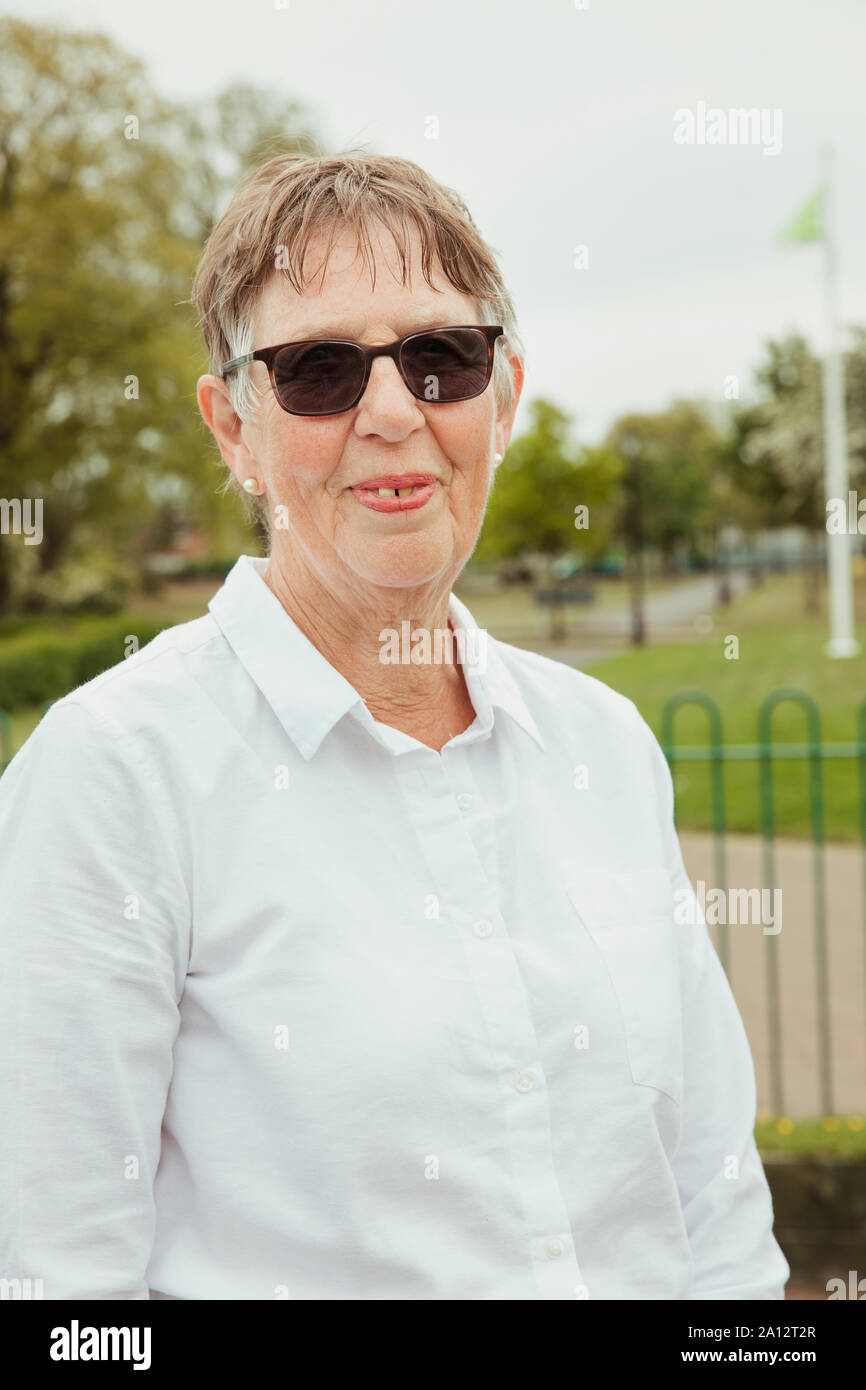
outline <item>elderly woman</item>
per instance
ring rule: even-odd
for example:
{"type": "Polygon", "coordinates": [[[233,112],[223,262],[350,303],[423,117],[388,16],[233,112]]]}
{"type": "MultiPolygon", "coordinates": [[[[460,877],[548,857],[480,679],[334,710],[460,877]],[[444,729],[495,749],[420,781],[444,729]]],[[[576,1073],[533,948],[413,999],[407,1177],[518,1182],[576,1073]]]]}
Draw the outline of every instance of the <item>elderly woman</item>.
{"type": "Polygon", "coordinates": [[[486,637],[451,589],[473,551],[524,380],[514,309],[496,261],[461,200],[411,161],[352,152],[334,157],[277,157],[245,178],[205,248],[194,290],[214,370],[198,382],[198,403],[233,480],[267,523],[268,558],[240,557],[203,617],[178,626],[54,704],[0,781],[5,1039],[4,1209],[0,1275],[42,1279],[46,1299],[781,1299],[789,1269],[772,1233],[772,1203],[753,1138],[755,1077],[743,1025],[702,919],[677,907],[694,901],[674,831],[670,772],[650,730],[629,701],[572,668],[486,637]]]}

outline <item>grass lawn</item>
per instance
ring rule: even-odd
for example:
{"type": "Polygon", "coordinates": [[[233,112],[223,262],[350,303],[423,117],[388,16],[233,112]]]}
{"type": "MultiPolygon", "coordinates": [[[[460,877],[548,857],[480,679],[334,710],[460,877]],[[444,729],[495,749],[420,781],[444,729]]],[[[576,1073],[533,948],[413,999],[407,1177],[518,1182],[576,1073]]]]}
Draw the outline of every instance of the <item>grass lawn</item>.
{"type": "Polygon", "coordinates": [[[796,1119],[787,1116],[775,1117],[759,1111],[755,1132],[758,1148],[763,1151],[781,1151],[799,1155],[830,1153],[866,1161],[866,1121],[862,1115],[836,1116],[796,1119]]]}
{"type": "MultiPolygon", "coordinates": [[[[633,700],[658,736],[664,704],[678,690],[695,686],[711,695],[721,710],[725,743],[757,743],[757,711],[764,697],[782,684],[798,686],[814,698],[820,710],[822,742],[853,742],[856,738],[856,711],[866,696],[866,657],[832,661],[825,656],[826,618],[803,613],[802,579],[794,574],[776,577],[715,614],[715,632],[683,643],[623,651],[589,666],[587,670],[633,700]],[[739,659],[725,658],[725,639],[729,634],[739,638],[739,659]]],[[[858,777],[856,758],[823,761],[825,833],[828,839],[853,840],[859,836],[858,777]]],[[[774,779],[777,833],[793,835],[809,835],[808,766],[800,760],[775,763],[774,779]]],[[[759,832],[758,762],[725,764],[727,829],[734,831],[759,832]]],[[[709,766],[692,763],[675,768],[679,828],[711,828],[709,766]]],[[[772,729],[774,742],[805,742],[805,714],[788,703],[775,710],[772,729]]],[[[708,740],[706,717],[700,709],[686,708],[677,713],[675,729],[676,744],[703,744],[708,740]]],[[[866,621],[858,621],[858,635],[866,652],[866,621]]]]}

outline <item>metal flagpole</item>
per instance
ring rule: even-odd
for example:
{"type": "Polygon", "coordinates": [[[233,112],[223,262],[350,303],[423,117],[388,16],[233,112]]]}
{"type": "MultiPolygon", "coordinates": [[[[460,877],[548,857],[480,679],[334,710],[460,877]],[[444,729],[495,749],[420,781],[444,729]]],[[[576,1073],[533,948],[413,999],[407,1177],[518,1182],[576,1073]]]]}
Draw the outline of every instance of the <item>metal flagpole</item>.
{"type": "MultiPolygon", "coordinates": [[[[825,315],[827,342],[823,362],[823,413],[826,501],[841,499],[841,515],[848,516],[848,460],[843,369],[836,317],[836,233],[832,146],[827,145],[821,153],[824,176],[823,217],[825,315]]],[[[830,637],[825,646],[826,656],[834,658],[848,658],[859,655],[860,645],[853,635],[853,584],[851,564],[851,538],[844,528],[827,533],[828,594],[830,623],[830,637]]]]}

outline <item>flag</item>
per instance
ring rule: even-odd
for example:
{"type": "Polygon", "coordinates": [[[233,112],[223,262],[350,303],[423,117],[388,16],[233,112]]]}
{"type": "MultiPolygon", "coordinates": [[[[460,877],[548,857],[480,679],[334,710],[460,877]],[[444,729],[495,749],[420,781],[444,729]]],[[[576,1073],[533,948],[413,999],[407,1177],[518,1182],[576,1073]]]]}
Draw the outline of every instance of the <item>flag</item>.
{"type": "Polygon", "coordinates": [[[823,214],[825,191],[823,184],[803,205],[795,216],[780,235],[779,240],[781,245],[819,241],[824,237],[823,214]]]}

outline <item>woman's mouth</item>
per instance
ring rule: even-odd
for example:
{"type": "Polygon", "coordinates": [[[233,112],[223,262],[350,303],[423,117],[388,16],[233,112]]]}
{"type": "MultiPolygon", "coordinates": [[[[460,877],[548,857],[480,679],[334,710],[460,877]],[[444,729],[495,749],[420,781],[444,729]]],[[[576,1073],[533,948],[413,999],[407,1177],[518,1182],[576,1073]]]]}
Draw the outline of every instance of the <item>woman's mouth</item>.
{"type": "Polygon", "coordinates": [[[352,493],[361,504],[374,511],[391,513],[420,509],[430,500],[435,487],[436,479],[430,475],[395,475],[369,479],[351,488],[352,493]]]}

